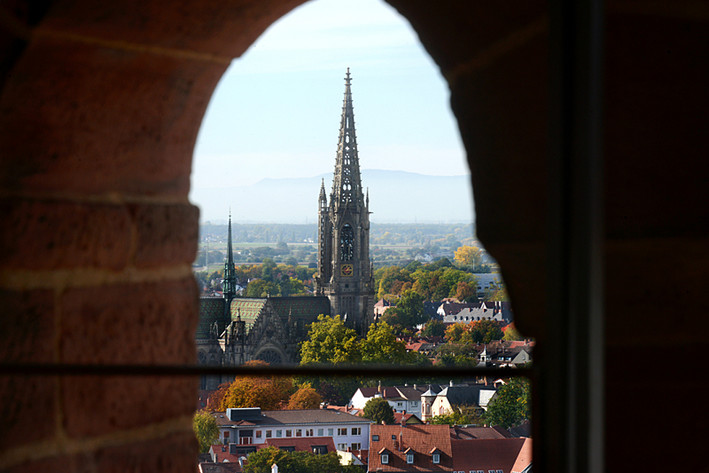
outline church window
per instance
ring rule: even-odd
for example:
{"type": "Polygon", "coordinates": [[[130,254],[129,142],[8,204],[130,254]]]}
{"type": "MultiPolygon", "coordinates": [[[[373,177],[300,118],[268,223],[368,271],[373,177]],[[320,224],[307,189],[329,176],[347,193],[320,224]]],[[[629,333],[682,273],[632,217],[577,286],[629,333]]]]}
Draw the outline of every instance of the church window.
{"type": "Polygon", "coordinates": [[[340,249],[342,261],[349,261],[353,259],[354,253],[354,232],[352,226],[346,223],[342,228],[341,233],[340,243],[341,247],[340,249]]]}

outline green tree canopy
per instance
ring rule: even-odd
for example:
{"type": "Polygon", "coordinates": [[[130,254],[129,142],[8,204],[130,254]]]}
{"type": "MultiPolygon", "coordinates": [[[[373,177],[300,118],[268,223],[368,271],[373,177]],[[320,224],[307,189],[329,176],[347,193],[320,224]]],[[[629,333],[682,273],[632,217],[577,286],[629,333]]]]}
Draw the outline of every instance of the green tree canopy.
{"type": "Polygon", "coordinates": [[[317,321],[311,324],[308,335],[308,340],[302,342],[300,351],[301,359],[301,364],[326,363],[356,363],[362,360],[360,344],[356,331],[345,326],[343,321],[339,315],[332,316],[319,315],[317,321]]]}
{"type": "Polygon", "coordinates": [[[485,413],[484,418],[487,423],[491,425],[500,425],[505,428],[509,428],[513,426],[518,425],[531,417],[530,389],[529,382],[523,378],[511,378],[508,382],[499,388],[491,400],[485,413]]]}
{"type": "Polygon", "coordinates": [[[371,420],[377,423],[393,424],[395,422],[393,409],[385,399],[376,397],[369,400],[365,405],[362,414],[362,416],[371,420]]]}
{"type": "Polygon", "coordinates": [[[444,323],[436,319],[430,319],[426,324],[424,328],[421,333],[425,337],[444,337],[446,327],[444,323]]]}
{"type": "Polygon", "coordinates": [[[193,429],[199,444],[200,453],[207,453],[211,445],[217,441],[219,437],[219,430],[215,418],[203,409],[195,413],[193,420],[193,429]]]}
{"type": "Polygon", "coordinates": [[[387,364],[406,364],[412,361],[412,357],[407,352],[405,343],[397,340],[393,330],[391,326],[385,322],[381,322],[370,325],[366,339],[362,341],[362,361],[370,363],[387,364]]]}
{"type": "Polygon", "coordinates": [[[354,472],[353,467],[340,465],[339,457],[336,452],[331,452],[321,455],[300,451],[290,452],[282,450],[276,447],[268,447],[249,454],[247,463],[243,469],[244,473],[270,473],[272,464],[278,465],[280,472],[289,473],[310,473],[314,472],[323,473],[349,473],[354,472]]]}

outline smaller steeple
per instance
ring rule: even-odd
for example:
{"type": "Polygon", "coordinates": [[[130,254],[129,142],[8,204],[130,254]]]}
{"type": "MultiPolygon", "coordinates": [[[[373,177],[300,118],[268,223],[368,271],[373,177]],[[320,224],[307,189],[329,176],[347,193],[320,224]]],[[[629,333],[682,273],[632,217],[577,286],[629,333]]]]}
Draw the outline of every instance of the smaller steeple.
{"type": "Polygon", "coordinates": [[[324,184],[324,177],[322,180],[319,199],[320,203],[320,210],[323,211],[327,211],[327,199],[326,192],[324,184]]]}
{"type": "Polygon", "coordinates": [[[228,234],[227,259],[225,261],[222,287],[224,300],[226,298],[227,306],[236,295],[236,274],[232,248],[232,236],[231,213],[231,209],[229,213],[228,234]]]}

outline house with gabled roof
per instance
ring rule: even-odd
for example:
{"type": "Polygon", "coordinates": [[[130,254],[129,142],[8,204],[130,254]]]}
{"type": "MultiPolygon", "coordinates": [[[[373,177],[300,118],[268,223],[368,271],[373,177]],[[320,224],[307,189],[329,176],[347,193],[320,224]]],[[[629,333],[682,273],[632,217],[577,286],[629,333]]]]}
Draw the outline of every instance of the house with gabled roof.
{"type": "MultiPolygon", "coordinates": [[[[367,401],[376,397],[380,397],[386,400],[393,409],[395,413],[407,412],[415,415],[421,419],[421,395],[429,388],[425,385],[414,385],[392,386],[362,387],[357,390],[350,400],[349,405],[354,408],[363,409],[367,401]]],[[[435,387],[437,393],[441,388],[435,387]]]]}
{"type": "Polygon", "coordinates": [[[464,406],[478,408],[482,410],[487,409],[488,404],[498,390],[494,384],[463,384],[455,385],[451,383],[440,391],[432,402],[430,411],[432,416],[445,415],[454,412],[457,407],[464,406]]]}
{"type": "Polygon", "coordinates": [[[371,434],[369,458],[369,471],[396,472],[450,472],[453,468],[453,457],[449,429],[448,425],[380,425],[374,424],[371,428],[371,434]]]}
{"type": "Polygon", "coordinates": [[[483,345],[479,353],[478,358],[481,364],[488,366],[503,367],[517,367],[522,366],[532,361],[532,353],[535,342],[530,340],[518,341],[509,341],[499,340],[483,345]]]}
{"type": "Polygon", "coordinates": [[[224,444],[235,445],[234,449],[255,449],[273,442],[295,442],[300,439],[331,438],[337,451],[359,451],[367,448],[369,437],[369,431],[372,420],[338,411],[325,409],[316,409],[263,411],[259,408],[239,408],[210,413],[216,420],[219,431],[219,440],[224,444]]]}
{"type": "Polygon", "coordinates": [[[455,323],[467,323],[484,320],[492,320],[497,321],[506,325],[512,322],[513,318],[510,304],[508,302],[492,301],[482,302],[464,303],[458,303],[452,302],[448,303],[444,303],[439,307],[438,312],[442,317],[444,323],[450,324],[455,323]]]}

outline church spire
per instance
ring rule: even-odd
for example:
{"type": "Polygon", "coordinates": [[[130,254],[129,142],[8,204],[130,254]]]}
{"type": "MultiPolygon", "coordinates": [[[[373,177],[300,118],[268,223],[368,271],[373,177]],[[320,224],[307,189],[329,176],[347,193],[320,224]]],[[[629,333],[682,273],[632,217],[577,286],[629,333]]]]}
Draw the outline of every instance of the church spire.
{"type": "Polygon", "coordinates": [[[351,79],[348,67],[345,79],[345,89],[339,136],[336,162],[331,199],[331,204],[337,209],[341,207],[353,207],[358,210],[364,206],[359,165],[352,98],[351,89],[351,79]]]}
{"type": "Polygon", "coordinates": [[[228,235],[227,258],[225,262],[223,276],[223,296],[227,301],[228,304],[236,295],[236,281],[235,266],[233,258],[232,243],[232,235],[231,212],[230,210],[229,216],[228,231],[228,235]]]}

